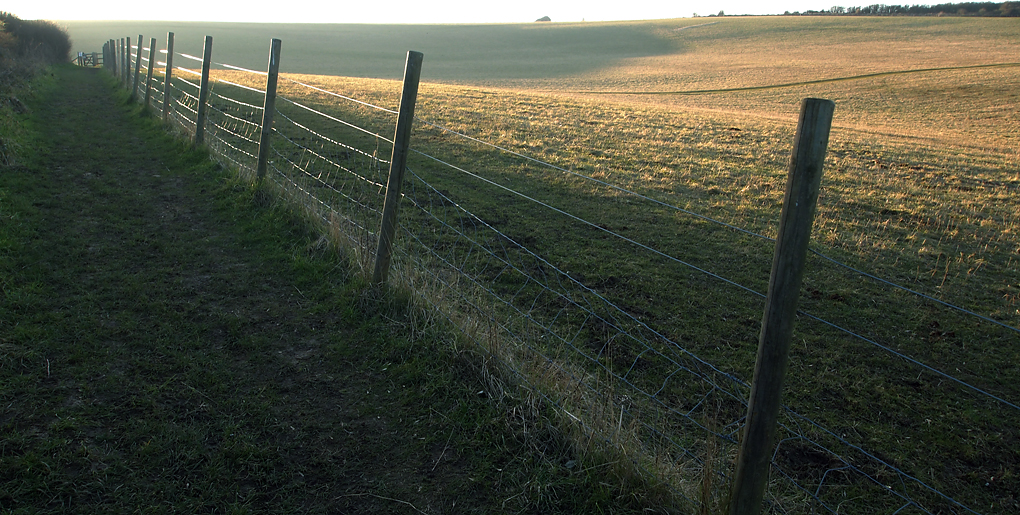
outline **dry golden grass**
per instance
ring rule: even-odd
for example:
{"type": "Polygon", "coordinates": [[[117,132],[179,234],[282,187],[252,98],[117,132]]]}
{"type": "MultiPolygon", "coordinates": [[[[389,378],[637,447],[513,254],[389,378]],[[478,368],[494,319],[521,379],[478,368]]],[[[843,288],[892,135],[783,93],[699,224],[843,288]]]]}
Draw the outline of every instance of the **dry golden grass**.
{"type": "MultiPolygon", "coordinates": [[[[833,18],[763,17],[727,18],[700,23],[690,20],[668,20],[646,23],[662,38],[671,42],[675,50],[671,53],[632,58],[611,63],[605,67],[580,76],[540,82],[551,90],[690,91],[762,86],[912,69],[952,67],[1017,62],[1017,51],[1020,41],[1016,35],[1020,22],[1014,19],[914,18],[833,18]]],[[[532,89],[530,84],[521,81],[516,86],[532,89]]]]}

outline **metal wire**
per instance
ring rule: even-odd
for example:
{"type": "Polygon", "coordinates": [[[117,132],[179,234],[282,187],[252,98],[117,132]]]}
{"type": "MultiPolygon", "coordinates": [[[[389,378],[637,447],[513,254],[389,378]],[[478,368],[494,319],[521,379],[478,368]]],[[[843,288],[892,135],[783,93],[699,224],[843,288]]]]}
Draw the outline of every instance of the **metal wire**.
{"type": "Polygon", "coordinates": [[[285,97],[280,96],[277,100],[282,100],[290,104],[303,109],[327,119],[341,124],[391,144],[393,144],[393,141],[383,136],[360,127],[354,124],[332,116],[301,104],[285,97]]]}
{"type": "Polygon", "coordinates": [[[265,95],[266,92],[262,90],[232,82],[221,78],[215,80],[218,82],[223,83],[249,91],[265,95]]]}
{"type": "Polygon", "coordinates": [[[221,67],[235,70],[242,71],[264,76],[268,76],[267,72],[248,69],[228,64],[214,62],[213,64],[221,67]]]}
{"type": "Polygon", "coordinates": [[[332,96],[387,113],[395,115],[399,113],[396,111],[377,106],[366,102],[342,95],[337,93],[304,83],[295,80],[284,76],[279,77],[299,86],[332,96]]]}

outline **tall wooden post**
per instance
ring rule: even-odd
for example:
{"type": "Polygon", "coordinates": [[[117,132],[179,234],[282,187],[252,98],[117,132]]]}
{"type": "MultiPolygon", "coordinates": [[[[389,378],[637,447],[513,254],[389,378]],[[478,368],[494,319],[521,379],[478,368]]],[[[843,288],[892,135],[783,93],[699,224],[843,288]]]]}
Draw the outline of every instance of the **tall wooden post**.
{"type": "Polygon", "coordinates": [[[200,90],[199,101],[197,108],[197,113],[195,139],[195,144],[200,145],[204,143],[204,133],[206,117],[206,107],[210,88],[209,79],[209,74],[211,62],[211,56],[213,39],[212,36],[206,36],[205,40],[200,90]]]}
{"type": "Polygon", "coordinates": [[[256,170],[257,181],[261,182],[267,172],[270,143],[277,92],[277,86],[280,62],[281,40],[273,38],[271,42],[263,115],[256,170]]]}
{"type": "Polygon", "coordinates": [[[150,102],[151,96],[152,78],[155,64],[156,40],[155,38],[150,38],[150,48],[148,60],[149,60],[149,64],[147,68],[147,75],[145,87],[144,105],[147,109],[150,102]]]}
{"type": "Polygon", "coordinates": [[[422,53],[409,50],[406,60],[403,85],[397,120],[383,212],[372,282],[376,284],[386,283],[391,259],[392,246],[397,223],[397,212],[401,195],[402,182],[409,149],[409,145],[423,57],[422,53]]]}
{"type": "Polygon", "coordinates": [[[136,98],[139,82],[141,61],[143,50],[142,35],[139,35],[138,40],[133,82],[130,96],[132,99],[136,98]]]}
{"type": "Polygon", "coordinates": [[[813,219],[815,212],[834,107],[833,101],[807,98],[803,100],[790,165],[775,251],[744,431],[739,452],[730,505],[730,515],[758,515],[768,480],[771,459],[775,445],[776,423],[781,406],[781,393],[788,362],[790,342],[813,219]]]}
{"type": "Polygon", "coordinates": [[[162,116],[165,121],[169,119],[169,114],[172,107],[173,100],[171,83],[173,68],[174,44],[174,32],[168,32],[167,39],[167,52],[164,82],[162,116]]]}
{"type": "Polygon", "coordinates": [[[130,41],[130,37],[121,38],[121,50],[123,65],[123,73],[121,77],[121,81],[127,88],[127,81],[130,74],[130,60],[129,55],[130,41]]]}

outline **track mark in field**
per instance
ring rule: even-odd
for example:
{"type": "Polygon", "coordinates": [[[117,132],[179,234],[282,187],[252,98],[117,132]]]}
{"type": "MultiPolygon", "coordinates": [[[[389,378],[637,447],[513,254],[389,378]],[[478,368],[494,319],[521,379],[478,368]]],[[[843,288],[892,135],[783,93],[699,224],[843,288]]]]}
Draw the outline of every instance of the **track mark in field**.
{"type": "Polygon", "coordinates": [[[675,32],[679,32],[685,30],[694,28],[707,26],[717,24],[721,22],[716,21],[712,22],[695,25],[682,27],[674,29],[675,32]]]}
{"type": "Polygon", "coordinates": [[[575,91],[571,93],[605,95],[693,95],[762,90],[776,89],[809,85],[866,79],[887,76],[961,70],[988,68],[1011,67],[1020,66],[1020,63],[999,63],[991,64],[906,70],[873,73],[854,76],[787,83],[772,85],[703,90],[673,91],[575,91]]]}

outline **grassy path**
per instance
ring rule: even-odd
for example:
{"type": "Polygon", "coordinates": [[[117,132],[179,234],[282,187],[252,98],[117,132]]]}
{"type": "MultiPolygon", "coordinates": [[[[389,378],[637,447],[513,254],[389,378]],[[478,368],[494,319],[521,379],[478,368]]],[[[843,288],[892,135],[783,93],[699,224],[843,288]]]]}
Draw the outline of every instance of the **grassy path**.
{"type": "Polygon", "coordinates": [[[395,303],[375,301],[346,271],[346,265],[289,213],[215,168],[205,156],[167,138],[158,125],[112,91],[110,77],[91,69],[57,68],[29,100],[33,150],[20,167],[0,168],[0,495],[0,513],[310,513],[619,512],[633,510],[634,497],[601,482],[594,472],[581,473],[575,457],[533,407],[491,400],[470,360],[441,343],[441,335],[412,333],[408,311],[395,303]]]}

